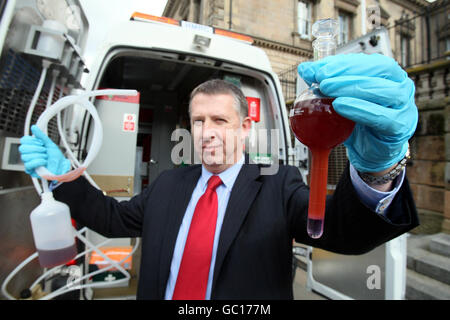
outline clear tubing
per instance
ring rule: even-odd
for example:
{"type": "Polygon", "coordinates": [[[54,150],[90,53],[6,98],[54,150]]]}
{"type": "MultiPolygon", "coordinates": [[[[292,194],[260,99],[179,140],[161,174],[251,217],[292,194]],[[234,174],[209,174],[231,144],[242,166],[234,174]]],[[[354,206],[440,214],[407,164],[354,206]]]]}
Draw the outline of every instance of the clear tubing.
{"type": "Polygon", "coordinates": [[[35,252],[26,259],[15,268],[5,279],[2,285],[1,289],[2,293],[7,299],[12,300],[16,300],[13,296],[9,294],[7,290],[7,286],[11,280],[23,267],[33,260],[38,257],[38,253],[36,252],[35,252]]]}
{"type": "MultiPolygon", "coordinates": [[[[57,113],[57,125],[59,134],[61,138],[61,142],[65,148],[66,150],[67,155],[73,166],[77,168],[82,167],[82,166],[76,158],[73,153],[66,139],[66,135],[63,129],[62,124],[62,115],[61,117],[62,109],[61,111],[57,113]]],[[[88,181],[92,185],[96,188],[100,190],[100,188],[90,176],[87,172],[88,171],[84,171],[83,174],[88,181]]],[[[59,99],[58,100],[62,98],[63,94],[63,87],[66,81],[62,81],[62,88],[59,95],[59,99]]]]}
{"type": "MultiPolygon", "coordinates": [[[[95,246],[84,237],[80,235],[88,229],[85,227],[80,230],[76,231],[76,235],[79,239],[90,247],[90,249],[86,250],[75,257],[75,259],[94,250],[98,252],[99,251],[101,256],[111,262],[111,265],[105,268],[89,273],[82,277],[77,279],[73,282],[60,288],[56,291],[40,299],[41,300],[48,300],[71,291],[87,288],[103,287],[121,283],[127,281],[131,278],[128,272],[122,268],[120,265],[135,253],[140,243],[139,238],[136,238],[136,242],[132,250],[128,255],[118,262],[111,260],[99,250],[97,248],[111,241],[110,238],[95,246]],[[119,265],[118,270],[124,274],[126,278],[102,284],[103,283],[96,283],[78,286],[75,286],[76,283],[88,278],[117,266],[119,265]]],[[[7,292],[7,287],[10,281],[15,277],[18,272],[34,259],[38,257],[38,253],[35,252],[15,268],[5,279],[1,288],[2,293],[8,300],[15,300],[17,299],[7,292]]],[[[48,270],[36,280],[33,283],[29,288],[31,290],[48,275],[54,272],[55,269],[62,268],[59,266],[48,270]]]]}
{"type": "Polygon", "coordinates": [[[52,73],[53,75],[51,84],[50,89],[47,100],[46,109],[50,107],[51,106],[54,94],[56,83],[57,78],[59,74],[59,70],[55,69],[57,70],[53,70],[52,73]]]}
{"type": "MultiPolygon", "coordinates": [[[[49,121],[52,117],[63,109],[75,103],[79,104],[86,108],[91,114],[95,122],[94,131],[94,137],[88,153],[88,155],[82,165],[85,169],[90,164],[100,150],[103,137],[103,133],[101,121],[96,111],[95,106],[86,98],[101,95],[137,95],[137,90],[107,89],[105,90],[100,90],[88,92],[75,96],[67,96],[60,99],[49,109],[43,112],[37,121],[36,125],[45,133],[47,132],[46,127],[49,121]]],[[[46,176],[53,180],[57,180],[53,174],[48,171],[45,167],[40,167],[36,169],[36,171],[40,177],[46,176]]],[[[70,147],[67,152],[70,152],[70,147]]]]}
{"type": "Polygon", "coordinates": [[[29,135],[30,131],[30,127],[32,115],[34,111],[35,106],[40,95],[43,87],[49,66],[49,63],[44,60],[43,63],[43,67],[39,81],[36,89],[31,101],[25,120],[24,131],[24,135],[29,135]]]}
{"type": "MultiPolygon", "coordinates": [[[[43,66],[41,74],[40,79],[37,86],[26,115],[24,127],[24,136],[28,136],[30,132],[30,127],[32,115],[34,111],[35,106],[40,95],[44,84],[47,73],[47,71],[50,65],[50,62],[46,60],[43,60],[43,66]]],[[[35,188],[40,195],[42,192],[41,186],[39,184],[39,180],[38,182],[37,178],[32,177],[32,181],[35,188]]]]}
{"type": "Polygon", "coordinates": [[[50,294],[42,298],[41,300],[48,300],[53,298],[63,293],[88,287],[94,287],[95,285],[91,285],[79,286],[72,288],[75,284],[80,282],[102,272],[106,271],[114,267],[126,276],[124,279],[117,280],[102,284],[97,285],[97,287],[108,286],[114,284],[118,284],[123,283],[127,281],[131,278],[130,275],[121,265],[130,256],[134,253],[137,248],[140,240],[136,237],[136,243],[129,255],[128,255],[118,262],[110,259],[100,250],[90,242],[85,237],[80,234],[76,235],[84,242],[90,246],[102,257],[106,260],[110,261],[111,265],[107,267],[85,275],[62,287],[50,294]]]}
{"type": "MultiPolygon", "coordinates": [[[[83,105],[91,114],[93,118],[95,123],[94,130],[94,138],[87,157],[82,166],[87,167],[93,159],[97,154],[100,149],[103,137],[102,125],[95,108],[91,103],[77,96],[69,96],[61,99],[53,105],[51,109],[47,109],[39,118],[36,124],[43,132],[47,133],[47,126],[48,122],[54,115],[58,113],[63,109],[72,104],[77,103],[83,105]]],[[[40,167],[35,170],[39,176],[55,176],[51,173],[44,167],[40,167]]]]}
{"type": "MultiPolygon", "coordinates": [[[[51,105],[53,99],[56,82],[58,76],[60,72],[57,69],[52,71],[53,76],[51,84],[49,93],[47,98],[46,109],[48,109],[51,105]]],[[[49,188],[47,180],[41,179],[43,193],[49,192],[49,188]]]]}
{"type": "MultiPolygon", "coordinates": [[[[52,273],[53,273],[55,269],[60,268],[62,267],[60,266],[57,267],[49,269],[38,278],[30,285],[29,289],[32,291],[34,287],[52,273]]],[[[80,253],[73,258],[75,260],[86,254],[87,254],[94,250],[94,248],[90,248],[90,249],[83,251],[85,252],[80,253]]],[[[96,247],[100,247],[106,244],[112,240],[108,239],[96,245],[98,246],[96,247]]],[[[83,228],[78,231],[77,230],[77,235],[80,234],[85,233],[83,232],[87,231],[87,227],[83,227],[83,228]]]]}
{"type": "MultiPolygon", "coordinates": [[[[71,149],[66,139],[66,135],[64,131],[64,129],[62,125],[62,115],[61,117],[62,109],[61,111],[57,113],[57,126],[58,130],[61,140],[61,142],[65,148],[67,153],[71,153],[71,149]]],[[[61,85],[61,91],[60,89],[58,100],[62,98],[63,97],[64,85],[67,82],[62,80],[61,85]]],[[[75,164],[76,167],[80,167],[82,165],[75,159],[76,160],[71,163],[75,164]]]]}

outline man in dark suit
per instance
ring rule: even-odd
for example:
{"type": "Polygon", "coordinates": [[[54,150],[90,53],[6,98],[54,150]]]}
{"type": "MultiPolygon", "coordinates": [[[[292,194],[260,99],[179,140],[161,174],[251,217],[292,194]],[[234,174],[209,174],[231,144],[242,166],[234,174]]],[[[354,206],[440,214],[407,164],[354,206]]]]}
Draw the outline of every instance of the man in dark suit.
{"type": "MultiPolygon", "coordinates": [[[[247,103],[240,89],[222,80],[207,81],[196,88],[191,94],[190,113],[195,150],[201,156],[202,164],[163,172],[148,188],[128,201],[119,202],[93,187],[82,177],[68,183],[64,183],[53,190],[55,198],[69,205],[72,215],[78,222],[107,237],[142,237],[142,256],[137,299],[293,299],[291,274],[292,240],[308,245],[344,254],[362,254],[418,226],[418,218],[401,159],[406,155],[405,144],[414,131],[417,121],[415,104],[410,99],[412,87],[398,66],[392,65],[388,77],[394,83],[408,82],[409,86],[405,88],[395,107],[380,106],[387,109],[402,110],[403,125],[380,123],[368,130],[370,114],[362,116],[360,110],[353,119],[359,125],[346,143],[350,160],[333,195],[327,199],[323,236],[317,239],[310,238],[306,231],[309,191],[296,167],[281,165],[275,175],[261,175],[261,165],[248,164],[248,158],[242,151],[242,145],[250,129],[251,122],[247,115],[247,103]],[[361,147],[360,140],[371,143],[370,139],[377,140],[377,150],[371,150],[370,146],[361,147]],[[389,152],[383,149],[381,145],[389,145],[389,152]],[[204,222],[213,216],[213,222],[204,222]],[[199,220],[206,211],[208,216],[199,220]],[[406,108],[409,121],[405,120],[406,108]],[[367,164],[368,170],[361,169],[367,164]]],[[[321,87],[330,97],[338,89],[342,74],[318,79],[318,74],[340,60],[330,60],[325,64],[309,64],[299,73],[318,82],[335,80],[331,88],[321,87]]],[[[21,151],[27,170],[31,175],[36,167],[48,164],[46,157],[33,156],[37,150],[28,152],[26,146],[32,143],[24,139],[21,151]]],[[[45,140],[34,126],[32,142],[36,145],[45,140]]],[[[370,87],[386,75],[384,67],[383,76],[368,74],[370,87]]],[[[336,109],[345,104],[346,113],[354,106],[346,100],[337,100],[336,109]]],[[[350,97],[361,99],[367,94],[367,89],[359,96],[356,88],[350,97]]],[[[356,64],[354,70],[366,64],[353,58],[347,62],[356,64]]],[[[373,60],[372,63],[386,64],[386,60],[373,60]]],[[[382,121],[396,121],[393,116],[382,121]]],[[[48,140],[40,144],[46,149],[48,140]]]]}

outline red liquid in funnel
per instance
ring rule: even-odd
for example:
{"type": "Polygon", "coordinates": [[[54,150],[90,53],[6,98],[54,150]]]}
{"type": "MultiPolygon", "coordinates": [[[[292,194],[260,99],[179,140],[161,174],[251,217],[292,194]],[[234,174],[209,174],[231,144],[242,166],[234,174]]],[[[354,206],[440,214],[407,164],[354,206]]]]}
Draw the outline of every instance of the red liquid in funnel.
{"type": "Polygon", "coordinates": [[[328,158],[331,149],[345,141],[350,135],[353,130],[355,123],[341,116],[335,112],[332,106],[332,102],[335,98],[316,98],[308,100],[300,101],[295,104],[290,119],[291,127],[297,139],[310,148],[312,155],[312,159],[307,231],[312,238],[319,238],[323,232],[323,223],[325,212],[325,205],[327,188],[328,158]]]}

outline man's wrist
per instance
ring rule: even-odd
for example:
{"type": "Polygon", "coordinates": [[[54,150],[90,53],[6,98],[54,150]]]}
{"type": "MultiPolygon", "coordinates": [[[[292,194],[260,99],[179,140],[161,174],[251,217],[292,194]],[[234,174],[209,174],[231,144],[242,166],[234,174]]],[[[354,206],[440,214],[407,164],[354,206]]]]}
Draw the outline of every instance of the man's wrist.
{"type": "Polygon", "coordinates": [[[382,171],[376,172],[367,172],[367,174],[369,174],[375,177],[380,177],[385,175],[394,169],[398,164],[397,162],[396,164],[395,164],[388,168],[382,171]]]}
{"type": "Polygon", "coordinates": [[[350,163],[350,172],[351,180],[360,199],[366,206],[375,212],[379,214],[383,214],[388,208],[392,200],[395,196],[401,187],[405,177],[405,173],[404,171],[394,180],[393,180],[389,190],[387,191],[380,190],[380,187],[375,188],[371,186],[362,180],[359,174],[357,169],[350,163]]]}
{"type": "Polygon", "coordinates": [[[406,166],[408,161],[410,158],[409,146],[404,158],[401,161],[387,169],[377,172],[358,172],[358,174],[362,180],[372,187],[378,190],[383,191],[388,191],[392,189],[392,181],[394,180],[402,173],[406,166]]]}
{"type": "Polygon", "coordinates": [[[363,180],[365,182],[371,187],[379,191],[386,192],[391,191],[393,188],[393,180],[390,180],[383,183],[374,183],[372,179],[367,179],[367,175],[370,175],[374,177],[374,178],[378,177],[382,177],[384,176],[393,170],[398,164],[398,163],[385,170],[378,172],[365,173],[363,176],[361,172],[358,172],[359,175],[363,180]]]}

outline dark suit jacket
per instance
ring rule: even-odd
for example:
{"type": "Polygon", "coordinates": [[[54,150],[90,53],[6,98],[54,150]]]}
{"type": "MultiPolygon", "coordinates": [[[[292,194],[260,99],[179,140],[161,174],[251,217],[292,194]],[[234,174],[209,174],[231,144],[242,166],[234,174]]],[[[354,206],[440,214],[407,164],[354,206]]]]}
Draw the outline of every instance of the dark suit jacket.
{"type": "MultiPolygon", "coordinates": [[[[292,252],[292,240],[305,244],[344,254],[361,254],[369,251],[383,243],[394,238],[418,225],[418,218],[407,179],[391,204],[386,218],[371,211],[360,202],[351,182],[347,167],[333,196],[328,198],[323,237],[315,240],[307,236],[306,225],[308,202],[308,187],[304,184],[297,168],[289,166],[280,166],[277,175],[260,175],[260,166],[252,164],[244,164],[235,182],[226,211],[220,236],[213,281],[211,299],[293,299],[293,294],[291,274],[292,252]]],[[[140,194],[127,201],[119,202],[94,188],[82,177],[70,183],[65,183],[54,190],[55,198],[70,205],[72,217],[82,224],[107,237],[142,237],[142,252],[137,299],[163,299],[178,231],[193,190],[201,174],[201,165],[165,171],[147,188],[140,194]]]]}

